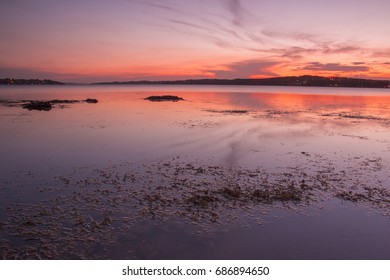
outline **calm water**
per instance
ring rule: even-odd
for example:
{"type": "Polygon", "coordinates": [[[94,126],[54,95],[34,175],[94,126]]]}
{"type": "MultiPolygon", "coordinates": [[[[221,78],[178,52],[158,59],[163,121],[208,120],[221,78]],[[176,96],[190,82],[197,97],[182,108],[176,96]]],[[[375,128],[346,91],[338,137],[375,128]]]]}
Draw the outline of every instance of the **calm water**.
{"type": "Polygon", "coordinates": [[[0,258],[110,259],[390,259],[390,252],[390,115],[390,91],[378,89],[343,89],[286,87],[206,86],[53,86],[8,87],[0,87],[0,154],[0,258]],[[98,104],[83,103],[56,105],[51,111],[29,111],[17,105],[11,106],[3,101],[70,99],[83,100],[87,98],[98,98],[98,104]],[[176,94],[186,100],[178,102],[151,102],[143,99],[148,95],[176,94]]]}

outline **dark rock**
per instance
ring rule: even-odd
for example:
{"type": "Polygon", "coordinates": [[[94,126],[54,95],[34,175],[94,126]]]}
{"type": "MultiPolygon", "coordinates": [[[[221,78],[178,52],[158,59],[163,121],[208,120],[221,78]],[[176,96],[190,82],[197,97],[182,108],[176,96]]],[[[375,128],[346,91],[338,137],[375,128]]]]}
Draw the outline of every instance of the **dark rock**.
{"type": "Polygon", "coordinates": [[[98,100],[96,99],[87,98],[85,101],[87,103],[98,103],[98,100]]]}
{"type": "Polygon", "coordinates": [[[60,100],[54,99],[56,100],[51,100],[50,103],[53,104],[71,104],[81,102],[78,100],[60,100]]]}
{"type": "Polygon", "coordinates": [[[220,112],[223,112],[221,113],[234,114],[245,114],[249,112],[248,110],[224,110],[220,112]]]}
{"type": "Polygon", "coordinates": [[[180,101],[185,99],[182,98],[177,96],[169,95],[163,95],[161,96],[150,96],[145,98],[145,100],[148,100],[154,102],[170,101],[175,102],[180,101]]]}
{"type": "Polygon", "coordinates": [[[49,111],[52,109],[52,105],[50,101],[30,101],[29,103],[25,104],[22,106],[24,109],[33,110],[45,111],[49,111]]]}
{"type": "Polygon", "coordinates": [[[91,99],[89,98],[85,100],[60,100],[56,99],[48,101],[23,100],[17,101],[12,101],[0,100],[0,104],[2,104],[8,106],[22,106],[22,108],[30,110],[46,111],[50,111],[53,107],[54,106],[60,104],[60,107],[60,108],[64,108],[61,104],[73,104],[82,102],[93,103],[98,103],[98,99],[91,99]]]}
{"type": "Polygon", "coordinates": [[[245,114],[249,113],[249,110],[205,110],[212,113],[216,113],[231,114],[245,114]]]}

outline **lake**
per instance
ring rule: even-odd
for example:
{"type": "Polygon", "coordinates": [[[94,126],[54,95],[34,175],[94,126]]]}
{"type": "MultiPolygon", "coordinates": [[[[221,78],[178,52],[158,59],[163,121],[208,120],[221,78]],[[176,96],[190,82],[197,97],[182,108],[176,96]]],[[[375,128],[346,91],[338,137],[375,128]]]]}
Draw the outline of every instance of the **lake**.
{"type": "Polygon", "coordinates": [[[318,88],[306,87],[139,85],[70,86],[0,86],[0,257],[6,259],[390,259],[390,91],[385,89],[318,88]],[[99,102],[54,103],[50,111],[26,110],[22,105],[33,100],[83,100],[95,97],[99,102]],[[153,95],[175,95],[185,99],[177,102],[152,102],[144,98],[153,95]]]}

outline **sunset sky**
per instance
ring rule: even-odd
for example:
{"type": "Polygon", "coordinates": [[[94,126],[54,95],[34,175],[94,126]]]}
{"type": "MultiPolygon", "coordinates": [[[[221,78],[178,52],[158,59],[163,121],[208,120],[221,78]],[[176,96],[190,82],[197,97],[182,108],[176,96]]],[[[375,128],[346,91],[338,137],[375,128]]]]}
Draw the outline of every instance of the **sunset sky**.
{"type": "Polygon", "coordinates": [[[267,0],[111,0],[0,0],[0,78],[47,78],[67,82],[80,82],[181,79],[194,78],[251,78],[309,74],[313,75],[359,77],[379,79],[390,79],[390,0],[384,0],[267,0]]]}

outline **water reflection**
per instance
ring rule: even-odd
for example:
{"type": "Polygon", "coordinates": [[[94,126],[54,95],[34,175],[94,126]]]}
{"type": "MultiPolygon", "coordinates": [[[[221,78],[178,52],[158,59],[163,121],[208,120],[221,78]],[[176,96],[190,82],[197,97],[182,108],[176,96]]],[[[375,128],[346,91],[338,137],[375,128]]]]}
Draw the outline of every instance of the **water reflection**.
{"type": "MultiPolygon", "coordinates": [[[[38,87],[0,87],[0,100],[41,100],[98,98],[98,104],[79,103],[55,107],[50,112],[29,110],[0,104],[0,150],[3,159],[0,163],[0,210],[0,255],[9,252],[9,258],[30,256],[50,258],[222,258],[224,251],[240,258],[329,258],[334,251],[336,258],[352,258],[343,251],[357,252],[363,241],[372,244],[373,240],[364,228],[382,229],[388,223],[390,178],[388,172],[390,165],[390,96],[379,90],[357,90],[353,96],[350,89],[338,89],[262,87],[149,87],[97,86],[38,87]],[[185,99],[178,102],[148,102],[145,96],[173,94],[185,99]],[[316,208],[325,205],[325,210],[318,210],[318,217],[312,218],[291,214],[290,210],[305,212],[308,206],[316,208]],[[347,242],[338,235],[329,238],[326,225],[345,225],[336,229],[337,234],[354,234],[347,242]],[[169,253],[166,248],[157,245],[162,239],[169,243],[179,238],[181,247],[169,253]],[[260,243],[253,251],[244,240],[250,240],[254,245],[260,237],[269,241],[270,246],[260,243]],[[231,243],[232,238],[240,240],[248,249],[240,251],[231,243]],[[372,219],[364,218],[365,208],[381,213],[372,219]],[[307,246],[304,232],[311,232],[317,237],[307,246]],[[89,241],[71,256],[65,252],[77,249],[84,237],[89,241]],[[348,201],[347,207],[328,208],[329,201],[337,204],[348,201]],[[55,240],[65,231],[65,245],[47,240],[55,240]],[[272,218],[271,211],[279,211],[285,222],[272,218]],[[266,220],[264,227],[256,227],[254,221],[260,217],[266,220]],[[136,245],[143,240],[150,245],[146,251],[136,245]],[[295,236],[296,244],[288,243],[288,232],[295,236]],[[323,254],[313,255],[311,248],[322,250],[323,254]],[[333,248],[325,251],[323,244],[334,244],[333,248]],[[37,240],[32,247],[27,247],[30,238],[37,240]],[[252,228],[232,226],[241,222],[252,228]],[[114,248],[128,248],[121,255],[114,248]],[[358,225],[349,223],[351,217],[359,221],[358,225]],[[309,219],[314,226],[305,225],[309,219]],[[299,232],[292,227],[299,224],[299,232]]],[[[375,236],[376,248],[355,258],[386,258],[385,235],[375,236]]]]}

